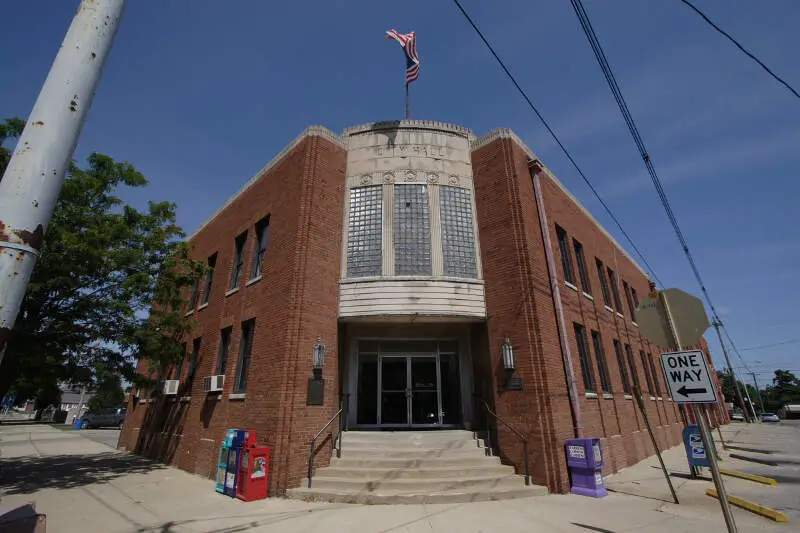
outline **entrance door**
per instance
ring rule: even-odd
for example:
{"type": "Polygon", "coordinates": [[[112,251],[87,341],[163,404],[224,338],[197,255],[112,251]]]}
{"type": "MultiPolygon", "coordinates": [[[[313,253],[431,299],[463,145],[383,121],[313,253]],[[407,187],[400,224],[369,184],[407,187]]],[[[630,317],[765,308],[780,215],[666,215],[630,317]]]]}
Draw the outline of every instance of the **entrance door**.
{"type": "Polygon", "coordinates": [[[439,364],[437,356],[392,356],[381,356],[380,387],[380,425],[397,426],[425,426],[441,424],[441,405],[439,364]]]}

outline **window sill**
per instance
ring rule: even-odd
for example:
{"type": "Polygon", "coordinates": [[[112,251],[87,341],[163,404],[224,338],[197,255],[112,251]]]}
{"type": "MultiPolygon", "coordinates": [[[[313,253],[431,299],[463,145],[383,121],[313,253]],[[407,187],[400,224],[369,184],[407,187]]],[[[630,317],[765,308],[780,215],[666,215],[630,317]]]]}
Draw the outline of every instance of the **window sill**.
{"type": "Polygon", "coordinates": [[[663,397],[660,396],[658,397],[657,398],[658,401],[663,401],[663,397]]]}
{"type": "Polygon", "coordinates": [[[603,397],[604,399],[613,400],[613,394],[611,393],[603,393],[603,397]]]}
{"type": "Polygon", "coordinates": [[[228,399],[231,400],[244,400],[246,397],[246,393],[234,393],[228,395],[228,399]]]}
{"type": "Polygon", "coordinates": [[[564,281],[564,284],[568,287],[576,292],[579,290],[577,286],[572,283],[568,281],[564,281]]]}
{"type": "Polygon", "coordinates": [[[249,286],[256,283],[262,279],[262,275],[256,276],[258,277],[253,278],[246,282],[246,286],[249,286]]]}
{"type": "Polygon", "coordinates": [[[614,311],[610,306],[606,305],[604,305],[604,309],[608,311],[613,313],[614,311]]]}
{"type": "Polygon", "coordinates": [[[624,315],[622,313],[618,312],[616,312],[616,315],[619,317],[624,319],[624,315]]]}
{"type": "Polygon", "coordinates": [[[191,396],[180,397],[180,401],[185,403],[186,402],[190,402],[191,400],[191,396]]]}
{"type": "Polygon", "coordinates": [[[208,307],[210,303],[206,302],[202,304],[196,309],[199,311],[204,309],[208,307]]]}
{"type": "Polygon", "coordinates": [[[638,328],[638,324],[637,322],[632,320],[631,323],[634,326],[638,328]]]}
{"type": "Polygon", "coordinates": [[[584,297],[590,300],[590,301],[594,301],[594,297],[586,292],[584,290],[582,293],[584,297]]]}
{"type": "Polygon", "coordinates": [[[625,394],[624,397],[627,400],[632,400],[632,395],[628,394],[625,394]]]}
{"type": "Polygon", "coordinates": [[[225,294],[226,297],[230,296],[238,292],[239,291],[239,287],[235,287],[235,288],[228,290],[225,294]]]}
{"type": "Polygon", "coordinates": [[[184,315],[184,317],[187,317],[193,314],[194,313],[194,309],[187,311],[184,315]]]}
{"type": "Polygon", "coordinates": [[[591,392],[586,392],[585,395],[586,398],[593,399],[597,399],[598,397],[599,396],[595,393],[591,392]]]}
{"type": "Polygon", "coordinates": [[[656,399],[656,397],[654,396],[650,396],[650,400],[655,401],[656,399]]]}

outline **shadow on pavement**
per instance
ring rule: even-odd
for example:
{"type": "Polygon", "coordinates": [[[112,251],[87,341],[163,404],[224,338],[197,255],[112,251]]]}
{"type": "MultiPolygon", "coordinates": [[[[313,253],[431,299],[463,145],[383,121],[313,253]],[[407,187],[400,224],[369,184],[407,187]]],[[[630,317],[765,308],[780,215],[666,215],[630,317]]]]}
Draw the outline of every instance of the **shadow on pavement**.
{"type": "Polygon", "coordinates": [[[601,533],[615,533],[614,531],[603,528],[598,527],[584,524],[580,523],[572,522],[570,523],[574,525],[582,528],[601,533]]]}
{"type": "Polygon", "coordinates": [[[162,464],[134,455],[109,452],[87,456],[77,455],[60,455],[41,457],[26,457],[3,461],[0,473],[0,483],[6,495],[29,494],[47,488],[67,489],[111,480],[126,474],[145,473],[158,469],[167,468],[162,464]]]}

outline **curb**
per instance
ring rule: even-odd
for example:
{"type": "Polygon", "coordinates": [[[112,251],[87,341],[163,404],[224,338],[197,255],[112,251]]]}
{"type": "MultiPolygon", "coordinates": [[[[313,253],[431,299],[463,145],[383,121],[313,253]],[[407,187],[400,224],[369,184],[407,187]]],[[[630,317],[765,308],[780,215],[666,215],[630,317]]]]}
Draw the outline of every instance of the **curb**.
{"type": "MultiPolygon", "coordinates": [[[[788,522],[788,519],[784,513],[775,510],[743,499],[738,497],[728,495],[728,503],[777,522],[788,522]]],[[[706,490],[706,495],[713,497],[718,499],[718,495],[715,489],[710,488],[706,490]]]]}
{"type": "Polygon", "coordinates": [[[765,459],[757,458],[739,454],[732,453],[728,455],[732,458],[753,462],[770,466],[778,466],[777,462],[765,459]]]}
{"type": "Polygon", "coordinates": [[[726,475],[772,486],[776,486],[779,484],[775,479],[763,476],[745,473],[734,470],[724,469],[719,469],[720,473],[726,475]]]}

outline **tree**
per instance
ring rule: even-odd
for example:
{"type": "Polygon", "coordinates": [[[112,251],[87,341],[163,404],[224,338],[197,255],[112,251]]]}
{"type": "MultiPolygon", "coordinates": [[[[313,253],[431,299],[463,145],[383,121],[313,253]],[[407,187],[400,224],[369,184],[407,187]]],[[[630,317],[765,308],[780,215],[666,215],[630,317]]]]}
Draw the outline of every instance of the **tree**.
{"type": "MultiPolygon", "coordinates": [[[[740,409],[744,410],[744,406],[739,404],[738,399],[734,385],[734,381],[732,377],[729,373],[721,371],[717,371],[717,376],[722,385],[722,390],[726,401],[732,403],[740,409]]],[[[744,396],[744,391],[742,382],[737,380],[736,383],[744,396]]]]}
{"type": "Polygon", "coordinates": [[[766,409],[772,412],[780,410],[784,405],[792,403],[800,403],[800,380],[790,370],[775,370],[775,375],[771,384],[762,393],[766,409]]]}
{"type": "Polygon", "coordinates": [[[97,373],[97,384],[92,397],[87,403],[88,410],[94,411],[109,407],[116,407],[122,405],[125,397],[120,378],[118,374],[101,369],[97,373]]]}
{"type": "Polygon", "coordinates": [[[5,119],[4,123],[0,123],[0,179],[1,181],[11,157],[11,151],[3,147],[4,140],[11,138],[16,138],[20,136],[24,127],[25,122],[18,118],[11,118],[9,119],[5,119]]]}
{"type": "MultiPolygon", "coordinates": [[[[150,202],[146,209],[138,210],[115,196],[120,189],[145,187],[147,180],[131,165],[93,152],[85,169],[71,165],[45,237],[44,245],[31,279],[0,370],[0,398],[11,388],[21,397],[35,397],[60,382],[99,383],[106,379],[96,369],[133,381],[140,380],[135,374],[134,361],[145,353],[162,367],[179,360],[182,336],[194,326],[182,313],[186,290],[203,274],[204,264],[190,260],[188,246],[181,240],[184,235],[175,222],[175,205],[168,202],[150,202]],[[165,305],[148,318],[146,313],[154,303],[165,305]]],[[[5,135],[14,134],[20,128],[6,120],[5,135]]]]}

